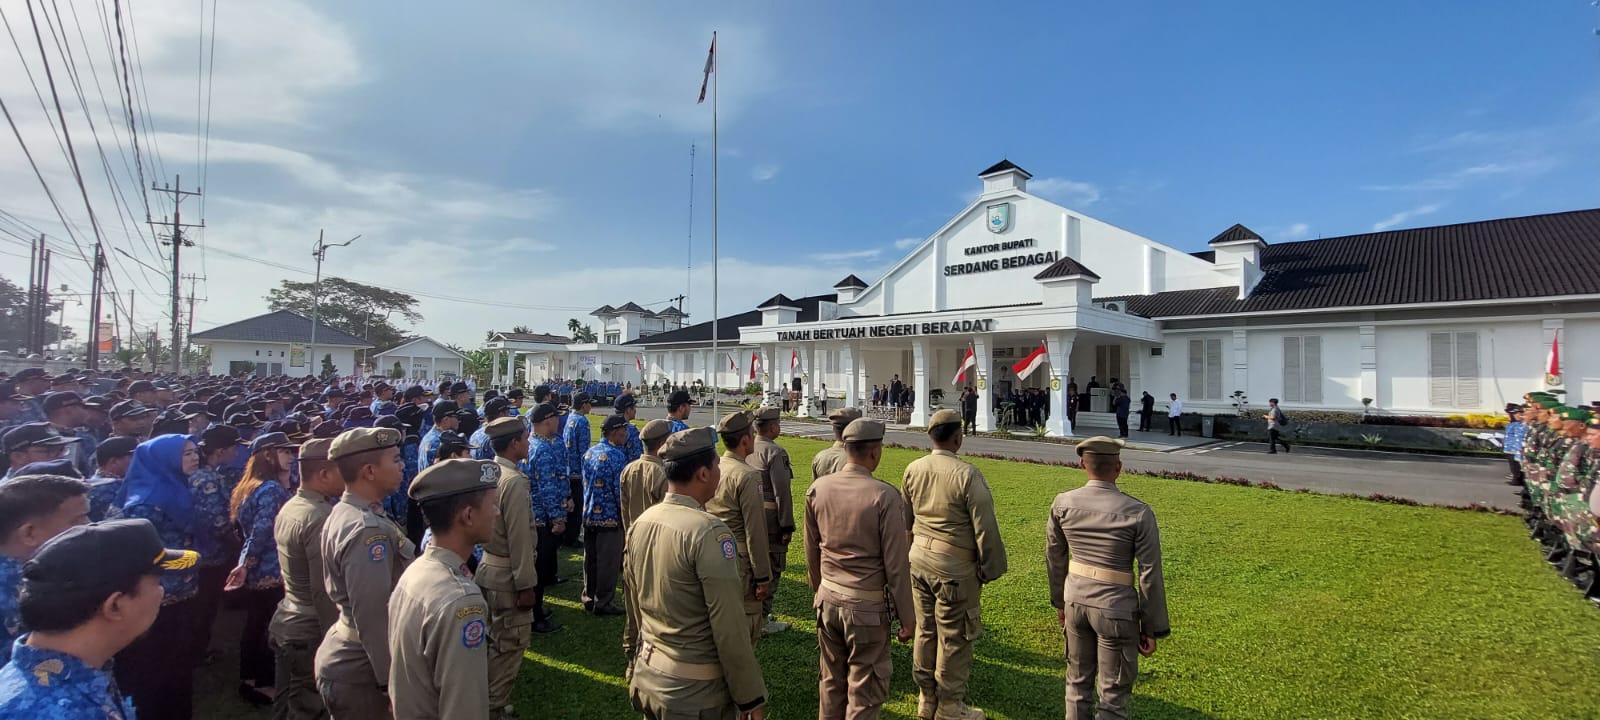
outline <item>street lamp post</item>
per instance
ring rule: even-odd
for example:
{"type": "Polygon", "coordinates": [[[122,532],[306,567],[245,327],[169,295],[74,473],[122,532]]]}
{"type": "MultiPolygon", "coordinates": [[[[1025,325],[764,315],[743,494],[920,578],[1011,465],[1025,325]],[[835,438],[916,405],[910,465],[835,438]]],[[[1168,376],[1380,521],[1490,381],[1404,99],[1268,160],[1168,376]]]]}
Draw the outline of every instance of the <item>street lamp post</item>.
{"type": "Polygon", "coordinates": [[[313,312],[311,320],[310,340],[306,362],[311,375],[316,376],[320,368],[314,365],[316,358],[316,338],[318,318],[320,306],[320,283],[321,269],[327,250],[332,247],[347,246],[362,236],[358,235],[342,243],[328,244],[323,241],[324,232],[319,229],[319,237],[317,242],[314,246],[313,255],[316,260],[316,267],[313,291],[313,312]]]}

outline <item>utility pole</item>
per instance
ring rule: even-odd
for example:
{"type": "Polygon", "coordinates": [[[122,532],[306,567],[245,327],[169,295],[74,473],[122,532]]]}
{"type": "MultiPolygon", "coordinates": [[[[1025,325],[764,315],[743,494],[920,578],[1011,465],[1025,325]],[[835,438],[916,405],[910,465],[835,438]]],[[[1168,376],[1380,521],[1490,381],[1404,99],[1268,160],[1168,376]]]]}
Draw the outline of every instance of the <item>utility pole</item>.
{"type": "Polygon", "coordinates": [[[127,347],[131,351],[135,346],[134,338],[136,337],[136,332],[134,326],[134,309],[135,293],[131,288],[129,292],[127,347]]]}
{"type": "MultiPolygon", "coordinates": [[[[101,296],[103,289],[102,273],[106,264],[102,244],[96,243],[90,306],[90,320],[91,324],[86,352],[86,367],[91,370],[99,370],[101,305],[101,296]]],[[[116,338],[113,330],[112,338],[116,338]]]]}
{"type": "Polygon", "coordinates": [[[181,191],[181,176],[176,176],[173,186],[159,187],[152,184],[152,190],[168,193],[173,197],[174,212],[172,220],[168,222],[165,218],[159,223],[149,219],[150,224],[167,226],[170,230],[170,238],[164,243],[172,246],[171,296],[171,372],[177,375],[180,371],[182,338],[180,320],[180,254],[183,247],[192,247],[193,243],[184,236],[183,229],[190,227],[204,227],[204,221],[197,225],[186,225],[181,222],[180,204],[183,199],[201,195],[203,190],[199,187],[194,191],[181,191]]]}
{"type": "Polygon", "coordinates": [[[319,237],[313,249],[313,255],[316,261],[316,267],[314,283],[312,294],[313,300],[313,311],[311,320],[310,339],[306,361],[308,373],[314,377],[320,375],[320,361],[316,356],[316,340],[318,317],[320,306],[320,286],[321,268],[328,249],[332,247],[348,246],[362,235],[358,235],[342,243],[327,244],[324,240],[324,231],[319,228],[319,237]]]}
{"type": "MultiPolygon", "coordinates": [[[[43,356],[46,339],[45,328],[47,321],[49,298],[49,275],[51,254],[49,248],[42,248],[41,253],[41,266],[39,286],[39,296],[37,306],[37,313],[34,319],[36,324],[36,330],[34,334],[34,346],[31,351],[43,356]]],[[[41,238],[41,247],[44,244],[41,238]]]]}
{"type": "Polygon", "coordinates": [[[30,274],[27,299],[27,335],[24,356],[33,351],[38,324],[37,319],[39,311],[39,272],[41,268],[41,261],[40,257],[46,237],[42,234],[32,245],[30,255],[30,274]]]}
{"type": "Polygon", "coordinates": [[[200,279],[198,275],[190,274],[183,277],[191,282],[190,283],[188,302],[188,313],[185,331],[184,354],[187,355],[190,350],[190,346],[189,339],[192,334],[192,330],[194,319],[195,294],[196,282],[200,279]]]}

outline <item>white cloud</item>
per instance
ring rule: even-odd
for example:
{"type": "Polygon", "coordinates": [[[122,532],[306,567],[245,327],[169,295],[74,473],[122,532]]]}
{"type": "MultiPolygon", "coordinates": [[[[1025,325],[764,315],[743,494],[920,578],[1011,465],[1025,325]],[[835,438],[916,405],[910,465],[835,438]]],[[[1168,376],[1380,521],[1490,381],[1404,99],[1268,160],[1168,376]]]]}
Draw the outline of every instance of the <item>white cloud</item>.
{"type": "Polygon", "coordinates": [[[1417,217],[1431,214],[1439,210],[1442,205],[1436,204],[1429,204],[1398,212],[1386,219],[1376,223],[1372,226],[1373,231],[1382,231],[1391,229],[1417,217]]]}
{"type": "Polygon", "coordinates": [[[757,182],[766,182],[775,178],[779,173],[781,169],[779,165],[772,163],[763,163],[752,167],[751,178],[757,182]]]}
{"type": "Polygon", "coordinates": [[[1308,236],[1310,228],[1307,223],[1296,223],[1291,225],[1280,234],[1281,239],[1291,241],[1304,239],[1308,236]]]}
{"type": "Polygon", "coordinates": [[[896,240],[893,244],[896,249],[902,250],[906,250],[916,246],[923,242],[923,238],[908,237],[896,240]]]}
{"type": "Polygon", "coordinates": [[[1091,205],[1101,200],[1101,191],[1095,184],[1056,177],[1028,179],[1028,193],[1069,206],[1082,207],[1091,205]]]}
{"type": "Polygon", "coordinates": [[[881,249],[866,249],[862,250],[811,254],[810,258],[818,262],[831,263],[843,263],[848,261],[877,259],[881,254],[881,249]]]}
{"type": "Polygon", "coordinates": [[[1525,179],[1543,174],[1555,168],[1559,164],[1552,156],[1511,162],[1492,162],[1473,165],[1408,183],[1388,185],[1366,185],[1361,189],[1371,191],[1433,191],[1454,190],[1481,180],[1498,176],[1506,176],[1525,179]]]}

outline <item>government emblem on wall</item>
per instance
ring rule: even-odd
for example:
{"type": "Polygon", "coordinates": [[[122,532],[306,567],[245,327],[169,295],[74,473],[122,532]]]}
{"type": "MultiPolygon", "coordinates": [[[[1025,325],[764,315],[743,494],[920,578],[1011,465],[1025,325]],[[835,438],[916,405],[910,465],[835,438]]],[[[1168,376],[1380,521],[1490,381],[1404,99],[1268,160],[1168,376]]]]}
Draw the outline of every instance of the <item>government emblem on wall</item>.
{"type": "Polygon", "coordinates": [[[987,206],[988,230],[993,233],[1002,233],[1009,229],[1011,222],[1011,203],[1002,203],[994,205],[987,206]]]}

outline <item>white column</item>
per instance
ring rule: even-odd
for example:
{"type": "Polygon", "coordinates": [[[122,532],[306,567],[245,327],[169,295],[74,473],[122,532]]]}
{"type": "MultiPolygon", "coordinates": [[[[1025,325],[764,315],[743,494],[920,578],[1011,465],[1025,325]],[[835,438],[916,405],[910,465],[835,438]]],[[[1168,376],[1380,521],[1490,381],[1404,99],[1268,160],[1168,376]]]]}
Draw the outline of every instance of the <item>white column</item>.
{"type": "Polygon", "coordinates": [[[978,335],[973,337],[973,344],[976,366],[974,372],[969,374],[968,381],[974,388],[977,394],[976,429],[981,432],[994,431],[993,420],[992,401],[994,389],[991,380],[993,335],[978,335]]]}
{"type": "Polygon", "coordinates": [[[505,383],[507,388],[511,388],[516,387],[515,364],[516,353],[508,349],[505,353],[506,376],[505,383]]]}
{"type": "Polygon", "coordinates": [[[1234,388],[1222,388],[1225,399],[1236,390],[1249,394],[1248,377],[1248,346],[1247,331],[1243,329],[1235,329],[1233,333],[1232,361],[1234,388]]]}
{"type": "Polygon", "coordinates": [[[1075,334],[1071,331],[1053,331],[1045,334],[1049,365],[1049,380],[1045,385],[1045,392],[1049,393],[1051,413],[1046,425],[1049,435],[1056,437],[1070,437],[1073,429],[1067,413],[1067,375],[1075,334]]]}
{"type": "Polygon", "coordinates": [[[1365,324],[1359,326],[1360,348],[1360,371],[1359,390],[1361,398],[1370,398],[1374,401],[1371,407],[1375,409],[1382,406],[1378,396],[1377,360],[1376,330],[1375,325],[1365,324]]]}
{"type": "Polygon", "coordinates": [[[859,377],[858,362],[851,346],[847,345],[840,349],[841,379],[845,386],[845,407],[858,407],[860,395],[858,388],[859,377]]]}
{"type": "Polygon", "coordinates": [[[853,384],[857,396],[857,400],[853,407],[863,406],[870,400],[869,379],[867,371],[866,354],[864,349],[859,341],[854,341],[849,344],[853,365],[853,384]]]}
{"type": "Polygon", "coordinates": [[[801,355],[802,369],[804,373],[801,410],[801,416],[808,417],[812,414],[812,398],[817,395],[819,385],[822,381],[822,376],[817,361],[818,355],[816,343],[813,342],[804,347],[801,355]]]}
{"type": "MultiPolygon", "coordinates": [[[[1128,364],[1129,370],[1127,384],[1131,402],[1137,402],[1138,398],[1132,397],[1132,393],[1142,391],[1142,360],[1147,351],[1144,343],[1125,343],[1123,346],[1124,352],[1128,354],[1128,364]]],[[[1052,413],[1056,410],[1052,406],[1052,413]]]]}
{"type": "Polygon", "coordinates": [[[430,381],[437,383],[438,379],[436,367],[436,358],[430,356],[430,381]]]}
{"type": "Polygon", "coordinates": [[[932,360],[931,352],[926,339],[918,338],[912,342],[913,362],[912,371],[913,375],[914,403],[909,422],[913,426],[926,427],[930,413],[927,413],[929,385],[927,366],[932,360]]]}
{"type": "Polygon", "coordinates": [[[500,365],[497,360],[496,354],[491,353],[491,357],[496,359],[496,361],[491,363],[492,370],[491,385],[493,387],[498,387],[501,383],[500,365]]]}

